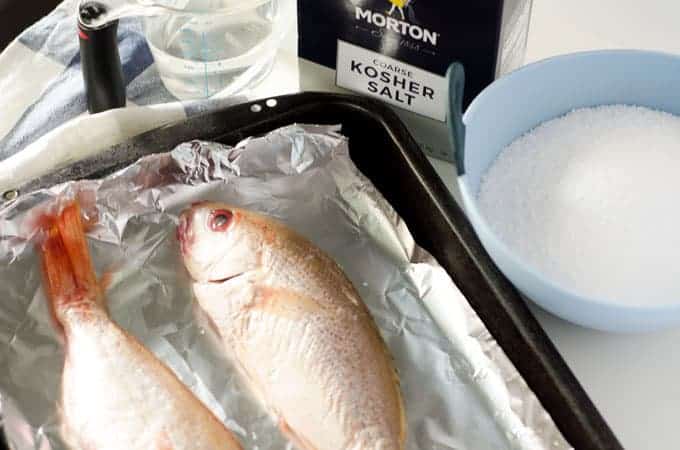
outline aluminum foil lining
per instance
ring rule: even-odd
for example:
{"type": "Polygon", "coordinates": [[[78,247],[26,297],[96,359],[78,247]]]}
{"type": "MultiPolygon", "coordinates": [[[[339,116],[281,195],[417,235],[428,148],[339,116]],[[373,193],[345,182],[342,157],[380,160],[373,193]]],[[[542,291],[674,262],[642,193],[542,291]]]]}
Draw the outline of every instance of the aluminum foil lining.
{"type": "Polygon", "coordinates": [[[240,384],[236,371],[220,352],[218,339],[196,311],[175,236],[178,214],[190,203],[201,200],[218,200],[261,212],[285,222],[324,249],[344,268],[373,314],[399,369],[408,422],[407,450],[563,449],[568,447],[552,421],[446,273],[433,258],[415,244],[407,226],[350,159],[347,142],[338,127],[293,125],[231,147],[199,141],[183,144],[169,153],[150,156],[102,180],[67,183],[26,195],[0,210],[0,404],[5,430],[11,447],[18,450],[67,448],[59,435],[59,398],[63,348],[49,314],[30,225],[37,211],[64,198],[76,195],[90,200],[100,220],[88,234],[97,271],[114,270],[115,276],[106,294],[113,319],[134,335],[179,375],[180,379],[238,436],[247,449],[291,449],[271,418],[240,384]]]}

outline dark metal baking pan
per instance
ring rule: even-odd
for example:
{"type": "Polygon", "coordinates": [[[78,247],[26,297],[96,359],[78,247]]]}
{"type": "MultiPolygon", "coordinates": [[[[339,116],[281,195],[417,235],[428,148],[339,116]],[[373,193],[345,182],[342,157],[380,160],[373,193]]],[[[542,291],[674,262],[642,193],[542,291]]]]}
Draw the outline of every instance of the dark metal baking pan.
{"type": "Polygon", "coordinates": [[[113,147],[109,151],[18,187],[19,192],[27,192],[70,180],[100,177],[129,164],[147,154],[168,151],[178,144],[193,139],[201,139],[233,144],[246,137],[265,133],[279,127],[293,123],[342,124],[342,134],[349,137],[350,153],[355,164],[375,185],[405,220],[418,243],[432,254],[447,271],[554,420],[565,437],[574,448],[591,450],[622,449],[621,445],[512,285],[498,270],[484,250],[462,211],[395,113],[382,103],[362,97],[320,93],[301,93],[237,106],[193,118],[148,132],[113,147]]]}

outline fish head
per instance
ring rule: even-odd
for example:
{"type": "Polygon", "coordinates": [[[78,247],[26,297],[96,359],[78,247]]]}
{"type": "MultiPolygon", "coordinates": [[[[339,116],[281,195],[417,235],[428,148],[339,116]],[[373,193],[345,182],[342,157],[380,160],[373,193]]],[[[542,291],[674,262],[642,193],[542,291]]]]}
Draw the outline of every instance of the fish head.
{"type": "Polygon", "coordinates": [[[202,202],[194,204],[180,215],[177,233],[184,264],[195,282],[223,282],[259,268],[263,244],[263,234],[248,212],[221,203],[202,202]]]}

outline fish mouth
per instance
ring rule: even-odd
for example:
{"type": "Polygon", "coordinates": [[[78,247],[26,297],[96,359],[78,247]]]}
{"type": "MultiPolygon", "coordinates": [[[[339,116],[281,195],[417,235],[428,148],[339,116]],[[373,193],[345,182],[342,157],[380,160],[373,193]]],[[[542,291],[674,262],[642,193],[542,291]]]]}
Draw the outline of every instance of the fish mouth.
{"type": "Polygon", "coordinates": [[[241,277],[246,274],[246,272],[242,272],[237,274],[232,275],[222,278],[210,280],[206,280],[208,284],[222,284],[241,277]]]}

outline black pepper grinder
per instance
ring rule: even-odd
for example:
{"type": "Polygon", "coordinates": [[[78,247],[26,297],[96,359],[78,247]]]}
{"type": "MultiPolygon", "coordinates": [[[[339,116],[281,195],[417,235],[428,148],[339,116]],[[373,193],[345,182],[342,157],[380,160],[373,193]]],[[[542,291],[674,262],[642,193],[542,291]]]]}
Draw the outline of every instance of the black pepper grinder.
{"type": "Polygon", "coordinates": [[[116,108],[124,107],[126,103],[126,94],[122,68],[118,48],[117,39],[118,19],[99,26],[90,25],[107,10],[106,6],[96,1],[88,1],[79,5],[78,16],[78,31],[80,46],[81,64],[89,113],[96,113],[116,108]]]}

